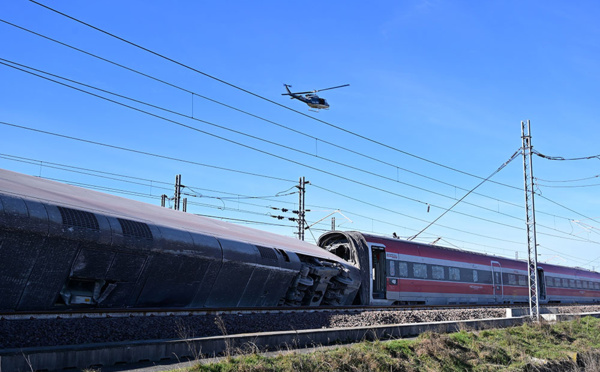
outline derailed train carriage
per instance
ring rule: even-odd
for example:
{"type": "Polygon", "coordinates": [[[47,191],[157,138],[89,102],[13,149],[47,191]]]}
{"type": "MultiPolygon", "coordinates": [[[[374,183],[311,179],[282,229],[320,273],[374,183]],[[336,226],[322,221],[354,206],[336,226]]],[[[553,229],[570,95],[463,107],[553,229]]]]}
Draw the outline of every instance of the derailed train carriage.
{"type": "MultiPolygon", "coordinates": [[[[317,246],[286,237],[21,174],[0,169],[0,311],[27,311],[87,307],[114,309],[129,308],[194,308],[350,305],[527,303],[528,299],[527,262],[360,233],[332,231],[321,236],[317,246]]],[[[540,303],[600,302],[600,274],[591,271],[541,263],[538,267],[540,303]]]]}
{"type": "Polygon", "coordinates": [[[90,306],[100,308],[268,307],[282,305],[294,306],[345,305],[352,303],[360,286],[360,270],[319,247],[298,240],[76,187],[0,169],[0,311],[49,310],[90,306]]]}
{"type": "MultiPolygon", "coordinates": [[[[413,304],[461,304],[528,303],[529,295],[527,262],[449,248],[354,232],[344,232],[335,231],[326,233],[320,237],[318,244],[348,262],[361,269],[362,284],[355,303],[376,305],[413,304]]],[[[585,303],[600,302],[600,274],[589,270],[539,263],[537,267],[539,303],[585,303]]]]}

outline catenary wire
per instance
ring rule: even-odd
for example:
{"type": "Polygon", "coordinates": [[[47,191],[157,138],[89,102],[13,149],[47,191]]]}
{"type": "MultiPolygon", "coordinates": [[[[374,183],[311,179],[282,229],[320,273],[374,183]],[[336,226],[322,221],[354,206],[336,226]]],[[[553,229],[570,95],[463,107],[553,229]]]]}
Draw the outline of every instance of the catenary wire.
{"type": "Polygon", "coordinates": [[[271,176],[239,170],[224,167],[216,166],[198,162],[153,153],[139,150],[131,149],[120,146],[112,145],[90,140],[75,137],[28,127],[1,121],[0,124],[3,125],[44,134],[76,141],[105,147],[138,154],[148,156],[159,158],[172,161],[215,169],[224,171],[253,176],[279,181],[291,183],[297,183],[297,180],[290,180],[279,177],[271,176]]]}
{"type": "MultiPolygon", "coordinates": [[[[403,171],[450,186],[460,189],[464,191],[468,191],[467,189],[454,185],[448,183],[435,178],[424,175],[372,157],[338,145],[299,131],[285,126],[281,124],[272,121],[225,104],[186,89],[167,82],[123,65],[88,52],[57,40],[4,20],[0,21],[12,26],[59,44],[73,49],[88,55],[128,70],[186,92],[199,97],[238,111],[281,127],[299,134],[301,134],[330,145],[382,163],[403,171]]],[[[474,194],[491,199],[517,207],[523,208],[521,205],[507,201],[498,199],[484,194],[474,193],[474,194]]],[[[562,216],[558,216],[539,210],[536,212],[568,220],[568,218],[562,216]]]]}
{"type": "MultiPolygon", "coordinates": [[[[4,62],[0,62],[1,64],[21,71],[56,83],[87,94],[133,110],[168,122],[233,144],[298,165],[322,173],[353,183],[382,192],[428,206],[433,206],[445,210],[446,208],[429,203],[394,192],[334,173],[320,168],[308,165],[305,163],[297,161],[248,145],[194,127],[141,109],[79,88],[75,87],[69,85],[29,71],[11,65],[4,62]]],[[[463,212],[451,211],[454,213],[460,214],[465,216],[516,229],[521,229],[521,228],[507,224],[475,216],[463,212]]],[[[501,213],[494,210],[490,210],[496,213],[501,213]]]]}
{"type": "Polygon", "coordinates": [[[532,149],[532,153],[540,157],[548,160],[563,161],[571,161],[584,160],[588,160],[595,159],[600,160],[600,155],[595,155],[582,157],[570,158],[565,158],[561,156],[550,156],[543,154],[538,151],[532,149]]]}
{"type": "MultiPolygon", "coordinates": [[[[118,63],[57,40],[23,27],[1,19],[0,21],[12,26],[72,49],[103,61],[114,65],[153,80],[198,97],[261,120],[301,135],[343,150],[380,163],[405,172],[416,175],[420,177],[465,191],[468,191],[468,189],[410,170],[357,151],[314,136],[290,127],[240,109],[179,86],[132,68],[118,63]]],[[[524,208],[522,205],[499,199],[483,194],[473,193],[477,195],[488,198],[520,208],[524,208]]]]}
{"type": "MultiPolygon", "coordinates": [[[[125,148],[120,146],[116,146],[102,143],[95,141],[87,140],[51,132],[27,127],[0,121],[0,124],[50,135],[82,142],[135,153],[186,163],[195,165],[206,166],[208,165],[191,161],[165,156],[142,151],[125,148]]],[[[337,192],[311,183],[312,186],[334,194],[335,194],[384,210],[426,223],[429,221],[420,219],[383,207],[355,198],[337,192]]],[[[519,244],[518,242],[486,236],[481,234],[474,233],[459,229],[455,229],[450,227],[445,227],[447,228],[456,230],[461,232],[493,239],[512,243],[519,244]]],[[[249,173],[220,167],[209,166],[219,169],[246,174],[249,173]]],[[[271,176],[259,175],[253,173],[250,175],[255,175],[266,178],[273,179],[271,176]]],[[[290,182],[297,182],[278,178],[274,179],[290,182]]]]}
{"type": "MultiPolygon", "coordinates": [[[[379,174],[337,161],[316,155],[299,149],[295,147],[291,147],[243,132],[187,115],[171,110],[112,92],[92,86],[37,69],[12,61],[0,58],[0,61],[4,61],[28,69],[48,75],[112,95],[167,112],[193,120],[228,131],[292,151],[323,160],[357,171],[365,173],[371,176],[380,178],[422,191],[453,200],[458,200],[458,199],[444,194],[379,174]]],[[[494,209],[485,207],[479,204],[463,201],[464,204],[485,210],[515,219],[520,220],[520,218],[494,209]]],[[[427,204],[438,208],[445,209],[442,207],[404,196],[400,196],[406,199],[423,204],[427,204]]],[[[80,91],[87,92],[71,86],[51,79],[46,79],[51,81],[80,91]]],[[[95,96],[101,98],[103,97],[90,93],[95,96]]],[[[468,195],[474,190],[469,190],[468,195]]],[[[40,75],[33,74],[35,77],[40,75]]],[[[116,101],[108,100],[114,103],[116,101]]],[[[124,106],[131,108],[129,105],[124,106]]],[[[463,212],[456,212],[461,214],[463,212]]],[[[1,62],[1,64],[7,65],[1,62]]],[[[145,111],[140,112],[147,113],[145,111]]]]}
{"type": "MultiPolygon", "coordinates": [[[[417,156],[403,151],[393,147],[371,139],[327,122],[290,108],[239,87],[198,70],[174,60],[122,38],[91,25],[75,18],[58,11],[36,1],[30,0],[32,2],[80,23],[134,46],[184,67],[206,76],[260,98],[313,119],[324,123],[338,129],[372,142],[406,154],[444,167],[450,169],[475,177],[480,178],[481,177],[464,172],[417,156]]],[[[578,158],[574,159],[567,159],[570,160],[577,160],[585,158],[578,158]]],[[[599,156],[593,156],[591,157],[586,157],[585,159],[596,157],[599,156]]],[[[556,159],[559,160],[568,160],[566,159],[556,159]]]]}
{"type": "MultiPolygon", "coordinates": [[[[23,162],[29,164],[42,166],[87,175],[139,185],[164,190],[171,190],[172,184],[168,182],[149,179],[96,170],[80,167],[35,159],[0,153],[0,157],[9,160],[23,162]],[[125,180],[123,178],[145,181],[150,183],[143,183],[125,180]],[[158,187],[157,184],[165,185],[170,187],[158,187]]],[[[193,189],[199,189],[211,192],[218,192],[230,195],[236,195],[231,197],[222,197],[201,195],[204,197],[234,201],[241,204],[271,209],[271,206],[240,201],[239,198],[244,199],[255,199],[256,197],[202,188],[193,185],[193,189]]],[[[346,213],[365,219],[403,229],[418,231],[415,229],[411,228],[357,213],[350,210],[345,210],[346,213]]],[[[502,250],[502,248],[465,241],[453,238],[454,240],[469,244],[502,250]]],[[[264,200],[280,203],[295,205],[297,203],[281,200],[272,200],[264,197],[264,200]]],[[[307,204],[312,208],[318,208],[328,210],[338,210],[335,208],[317,205],[307,204]]],[[[140,195],[147,196],[145,193],[140,195]]]]}
{"type": "MultiPolygon", "coordinates": [[[[385,179],[388,179],[393,182],[398,182],[405,185],[419,189],[425,191],[441,196],[449,198],[454,200],[458,200],[457,199],[429,190],[402,182],[370,172],[359,169],[355,167],[345,165],[335,161],[331,162],[349,167],[353,169],[361,171],[377,176],[381,177],[385,179]]],[[[60,82],[58,82],[36,74],[32,74],[43,78],[54,82],[92,95],[101,98],[108,100],[111,102],[123,105],[126,107],[145,113],[147,112],[112,100],[106,98],[74,87],[68,85],[60,82]]],[[[495,221],[487,219],[485,219],[461,212],[453,212],[470,217],[480,219],[492,223],[498,224],[512,228],[521,229],[521,228],[514,226],[495,221]]],[[[520,218],[504,213],[488,208],[484,207],[468,202],[463,202],[466,204],[471,205],[490,211],[516,219],[520,218]]],[[[445,209],[445,208],[432,204],[428,203],[412,198],[407,197],[396,193],[392,193],[391,194],[413,201],[418,202],[422,204],[426,204],[429,206],[433,206],[441,209],[445,209]]],[[[188,116],[182,114],[176,113],[179,115],[185,116],[185,117],[200,121],[201,122],[216,126],[223,129],[229,129],[218,125],[201,120],[196,118],[192,118],[188,116]]],[[[559,230],[551,228],[546,226],[546,228],[566,234],[569,234],[559,230]]],[[[141,102],[130,98],[115,94],[115,95],[138,102],[141,102]]],[[[391,193],[389,192],[379,188],[375,188],[381,191],[391,193]]],[[[108,91],[92,87],[93,89],[97,89],[104,92],[108,91]]],[[[153,105],[149,106],[162,109],[163,108],[153,105]]],[[[331,161],[330,159],[323,158],[321,157],[320,159],[331,161]]],[[[173,111],[164,109],[163,110],[174,113],[173,111]]],[[[245,134],[238,131],[233,131],[240,134],[245,134]]],[[[312,156],[312,154],[299,151],[301,152],[312,156]]],[[[186,125],[182,125],[188,128],[193,128],[186,125]]],[[[261,139],[254,136],[250,137],[257,139],[261,139]]],[[[71,80],[60,77],[59,78],[71,81],[71,80]]],[[[169,119],[164,119],[173,122],[175,122],[169,119]]],[[[348,178],[342,177],[341,178],[348,180],[348,178]]],[[[568,218],[558,216],[561,218],[567,219],[568,218]]],[[[108,92],[110,95],[115,93],[108,92]]],[[[13,66],[7,65],[7,66],[15,68],[13,66]]],[[[24,72],[32,73],[28,71],[24,71],[24,72]]],[[[83,84],[84,85],[89,87],[89,85],[83,84]]],[[[149,113],[151,115],[156,116],[156,115],[149,113]]],[[[206,134],[206,132],[202,131],[201,132],[206,134]]],[[[335,175],[339,178],[341,176],[335,175]]],[[[357,182],[355,181],[349,180],[352,182],[357,182]]],[[[4,60],[1,57],[0,60],[4,60]]],[[[76,82],[77,84],[82,84],[77,82],[76,82]]],[[[267,141],[273,144],[273,142],[267,141]]],[[[220,139],[221,137],[216,136],[220,139]]],[[[304,165],[304,166],[311,167],[306,165],[304,165]]],[[[49,74],[55,76],[57,75],[49,74]]],[[[470,192],[466,194],[468,195],[470,193],[470,192]]],[[[45,71],[44,73],[48,74],[45,71]]],[[[147,104],[142,102],[140,103],[147,104]]],[[[158,116],[156,117],[163,118],[158,116]]],[[[280,157],[275,155],[273,156],[280,157]]],[[[22,71],[24,70],[18,69],[22,71]]],[[[237,142],[234,143],[238,144],[237,142]]],[[[255,148],[250,147],[253,149],[255,148]]],[[[273,154],[268,153],[271,155],[273,154]]],[[[263,150],[257,150],[262,151],[263,150]]],[[[10,62],[13,63],[15,62],[10,62]]],[[[31,67],[26,67],[29,68],[31,67]]],[[[41,70],[36,70],[39,71],[41,70]]],[[[244,146],[246,145],[241,145],[244,146]]],[[[288,148],[290,147],[285,147],[288,148]]],[[[290,159],[285,159],[288,160],[290,159]]],[[[317,169],[319,168],[314,168],[317,169]]],[[[469,190],[472,191],[474,190],[469,190]]]]}
{"type": "Polygon", "coordinates": [[[503,169],[518,156],[521,152],[521,150],[517,150],[511,157],[496,170],[485,179],[464,195],[461,199],[457,200],[455,204],[454,204],[426,226],[416,234],[407,240],[413,240],[419,235],[431,226],[433,225],[456,206],[460,203],[470,194],[476,189],[486,182],[492,177],[503,169]]]}
{"type": "Polygon", "coordinates": [[[553,180],[541,179],[537,177],[534,177],[535,180],[538,181],[556,183],[563,183],[576,182],[593,179],[600,177],[600,175],[594,175],[594,176],[577,179],[565,180],[553,180]]]}
{"type": "MultiPolygon", "coordinates": [[[[118,174],[111,172],[107,172],[72,166],[16,156],[4,154],[0,154],[0,157],[10,160],[25,162],[29,164],[41,165],[62,170],[66,170],[83,174],[131,183],[146,186],[158,188],[153,184],[159,184],[172,185],[166,182],[131,176],[118,174]],[[146,181],[151,184],[143,184],[138,182],[126,181],[119,178],[103,176],[104,174],[108,174],[113,176],[146,181]],[[68,167],[75,169],[75,170],[64,169],[68,167]],[[93,174],[99,173],[103,175],[93,174]]],[[[78,183],[84,185],[97,189],[148,198],[157,199],[157,197],[150,194],[129,191],[129,190],[118,189],[95,185],[78,183]]],[[[345,212],[369,220],[375,221],[404,229],[417,231],[414,229],[366,216],[350,211],[345,212]]],[[[483,247],[503,251],[513,251],[511,250],[483,244],[470,242],[454,238],[451,238],[455,241],[473,245],[479,248],[483,247]]],[[[237,203],[265,208],[272,208],[269,206],[261,205],[252,203],[242,202],[238,200],[237,203]]],[[[216,199],[228,199],[221,197],[201,196],[216,199]]],[[[239,209],[229,208],[229,210],[244,213],[239,209]]],[[[330,207],[318,206],[313,206],[318,208],[331,209],[330,207]]],[[[242,195],[241,198],[257,198],[255,197],[242,195]]],[[[276,202],[291,204],[296,204],[279,200],[276,202]]],[[[222,209],[222,207],[208,205],[212,208],[222,209]]],[[[60,180],[72,184],[76,182],[60,180]]],[[[295,227],[288,225],[280,225],[278,226],[295,227]]],[[[251,223],[260,224],[258,220],[251,223]]],[[[189,204],[199,204],[190,201],[189,204]]],[[[258,213],[260,215],[268,215],[270,214],[258,213]]],[[[359,231],[367,231],[360,229],[355,229],[359,231]]],[[[274,225],[269,223],[264,223],[267,225],[274,225]]],[[[216,192],[215,190],[207,190],[209,191],[216,192]]],[[[220,218],[228,219],[225,216],[220,218]]],[[[233,193],[224,193],[228,195],[233,193]]],[[[380,235],[386,235],[384,232],[380,235]]]]}
{"type": "MultiPolygon", "coordinates": [[[[169,160],[172,160],[189,164],[198,165],[223,170],[244,174],[258,176],[270,179],[295,183],[296,181],[282,179],[278,177],[266,176],[248,172],[213,166],[192,161],[175,158],[151,153],[143,151],[135,150],[117,146],[105,144],[95,141],[87,140],[55,133],[27,127],[23,126],[0,121],[0,124],[41,133],[78,141],[86,143],[98,145],[130,152],[157,157],[169,160]]],[[[426,223],[430,222],[425,220],[395,212],[408,218],[415,219],[426,223]]],[[[572,235],[555,229],[551,229],[568,235],[572,235]]],[[[471,232],[471,234],[480,235],[482,234],[476,234],[471,232]]],[[[554,236],[551,233],[546,235],[554,236]]],[[[512,227],[516,229],[521,229],[517,227],[512,227]]],[[[473,218],[478,218],[480,217],[473,216],[473,218]]],[[[466,232],[463,230],[459,230],[457,231],[466,232]]],[[[560,238],[567,239],[564,237],[558,237],[560,238]]],[[[360,200],[361,202],[365,201],[360,200]]]]}
{"type": "MultiPolygon", "coordinates": [[[[173,63],[179,66],[200,74],[214,80],[231,87],[275,105],[306,117],[364,140],[389,149],[444,168],[472,177],[480,179],[484,178],[425,158],[408,152],[349,130],[339,126],[317,118],[272,100],[265,97],[202,71],[183,63],[159,53],[123,38],[71,16],[38,2],[34,0],[28,0],[31,2],[72,20],[118,40],[173,63]]],[[[493,181],[493,183],[519,190],[519,188],[514,186],[493,181]]]]}

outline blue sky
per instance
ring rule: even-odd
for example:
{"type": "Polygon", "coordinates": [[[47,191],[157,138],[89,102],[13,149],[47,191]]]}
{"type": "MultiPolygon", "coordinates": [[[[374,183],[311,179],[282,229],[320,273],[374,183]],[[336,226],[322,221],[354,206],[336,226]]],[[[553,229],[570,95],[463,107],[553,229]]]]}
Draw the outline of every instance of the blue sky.
{"type": "MultiPolygon", "coordinates": [[[[158,205],[162,193],[172,195],[175,175],[180,173],[190,201],[188,212],[217,217],[294,237],[294,222],[272,216],[294,217],[271,208],[297,209],[298,194],[291,194],[300,176],[310,181],[306,196],[309,225],[326,218],[305,234],[310,242],[331,226],[329,215],[335,211],[338,228],[405,237],[415,235],[481,181],[466,174],[488,177],[521,146],[520,120],[532,120],[533,147],[541,153],[565,158],[597,155],[600,73],[600,4],[596,2],[523,1],[382,1],[370,5],[357,1],[319,3],[175,1],[168,4],[156,1],[41,1],[50,7],[171,59],[170,61],[85,26],[30,1],[20,0],[0,3],[1,63],[14,62],[105,90],[83,89],[121,103],[111,102],[0,64],[0,168],[81,185],[158,205]],[[323,92],[332,109],[316,113],[300,102],[281,95],[284,82],[303,92],[349,83],[350,87],[323,92]],[[106,59],[102,60],[20,29],[16,25],[106,59]],[[151,76],[157,81],[112,64],[108,60],[151,76]]],[[[536,200],[540,261],[590,268],[600,268],[600,216],[597,189],[600,160],[550,161],[535,156],[536,200]]],[[[504,185],[486,182],[416,240],[440,244],[509,257],[526,257],[522,157],[518,157],[491,179],[504,185]]]]}

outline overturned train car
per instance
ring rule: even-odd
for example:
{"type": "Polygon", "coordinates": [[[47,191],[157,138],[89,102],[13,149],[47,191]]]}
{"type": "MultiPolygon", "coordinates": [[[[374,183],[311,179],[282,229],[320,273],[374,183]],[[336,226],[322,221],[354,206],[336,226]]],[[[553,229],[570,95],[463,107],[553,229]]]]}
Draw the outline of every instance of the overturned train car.
{"type": "Polygon", "coordinates": [[[321,248],[298,240],[76,187],[0,169],[0,311],[22,311],[85,307],[108,308],[192,308],[344,305],[352,303],[360,286],[359,269],[321,248]]]}

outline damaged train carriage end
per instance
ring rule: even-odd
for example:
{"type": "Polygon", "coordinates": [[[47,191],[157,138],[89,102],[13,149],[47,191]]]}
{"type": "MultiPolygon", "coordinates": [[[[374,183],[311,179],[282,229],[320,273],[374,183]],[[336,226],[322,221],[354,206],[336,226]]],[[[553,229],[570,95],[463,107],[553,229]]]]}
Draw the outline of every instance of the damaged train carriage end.
{"type": "MultiPolygon", "coordinates": [[[[353,266],[359,271],[361,284],[353,303],[355,305],[370,305],[377,304],[372,295],[373,291],[372,282],[372,263],[370,259],[370,249],[368,244],[361,233],[357,232],[352,232],[333,231],[323,234],[318,241],[318,245],[327,251],[339,257],[353,266]]],[[[382,304],[389,305],[386,302],[382,304]]]]}
{"type": "Polygon", "coordinates": [[[51,310],[86,307],[114,309],[125,308],[192,308],[344,305],[352,303],[360,285],[360,275],[357,268],[319,247],[293,239],[207,218],[0,169],[0,294],[0,311],[51,310]]]}

